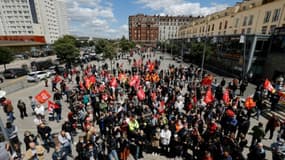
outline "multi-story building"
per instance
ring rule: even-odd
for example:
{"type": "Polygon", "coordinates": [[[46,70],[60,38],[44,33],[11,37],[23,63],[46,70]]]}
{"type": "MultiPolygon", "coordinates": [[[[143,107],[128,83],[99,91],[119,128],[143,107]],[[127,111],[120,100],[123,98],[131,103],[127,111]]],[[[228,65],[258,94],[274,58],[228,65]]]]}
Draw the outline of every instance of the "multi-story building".
{"type": "Polygon", "coordinates": [[[180,26],[183,26],[187,24],[196,18],[194,18],[191,16],[159,16],[159,41],[163,41],[171,39],[175,39],[178,38],[178,30],[180,26]]]}
{"type": "Polygon", "coordinates": [[[249,34],[271,34],[275,28],[285,26],[285,0],[245,0],[242,2],[238,2],[235,6],[231,7],[219,12],[208,15],[208,16],[197,19],[187,25],[180,28],[178,34],[178,38],[190,38],[208,36],[234,35],[249,34]]]}
{"type": "Polygon", "coordinates": [[[29,4],[27,0],[14,0],[16,1],[8,0],[0,0],[0,35],[30,35],[34,34],[32,17],[31,13],[31,9],[29,4]]]}
{"type": "Polygon", "coordinates": [[[140,14],[133,16],[129,16],[129,39],[137,43],[141,43],[147,45],[155,45],[158,40],[158,33],[159,31],[158,20],[157,16],[149,16],[141,14],[140,14]]]}
{"type": "Polygon", "coordinates": [[[239,77],[239,71],[242,71],[244,75],[251,73],[257,77],[272,77],[275,72],[281,72],[285,73],[284,54],[285,47],[284,46],[284,35],[280,36],[272,35],[276,29],[279,29],[285,26],[285,0],[243,0],[242,2],[238,2],[233,6],[219,12],[217,12],[195,20],[188,24],[179,28],[178,35],[178,39],[182,40],[185,43],[190,42],[194,42],[198,40],[209,41],[216,43],[218,47],[213,56],[209,59],[210,65],[212,64],[219,68],[224,68],[231,71],[231,73],[236,72],[239,77]],[[273,46],[276,46],[277,41],[279,45],[279,51],[274,50],[273,46]],[[246,38],[240,42],[240,37],[242,35],[246,38]],[[272,37],[279,37],[278,40],[273,40],[272,37]]]}
{"type": "Polygon", "coordinates": [[[64,1],[60,0],[59,0],[55,2],[57,3],[56,4],[57,20],[59,28],[59,36],[61,36],[69,34],[68,27],[67,14],[66,5],[64,1]]]}
{"type": "Polygon", "coordinates": [[[154,45],[159,41],[163,41],[177,38],[178,36],[177,32],[180,26],[184,25],[191,21],[193,19],[192,16],[187,17],[187,16],[151,16],[140,14],[138,14],[133,16],[129,16],[129,39],[135,41],[133,42],[142,43],[148,45],[154,45]]]}
{"type": "Polygon", "coordinates": [[[29,37],[36,36],[44,36],[45,40],[48,44],[52,43],[59,38],[59,36],[63,35],[67,33],[67,20],[65,11],[65,7],[63,5],[64,2],[57,0],[0,0],[0,36],[6,36],[4,37],[10,36],[10,38],[14,39],[16,38],[12,36],[17,36],[17,39],[22,39],[18,36],[26,36],[24,37],[31,36],[29,37]],[[59,7],[61,7],[61,11],[59,11],[59,7]]]}

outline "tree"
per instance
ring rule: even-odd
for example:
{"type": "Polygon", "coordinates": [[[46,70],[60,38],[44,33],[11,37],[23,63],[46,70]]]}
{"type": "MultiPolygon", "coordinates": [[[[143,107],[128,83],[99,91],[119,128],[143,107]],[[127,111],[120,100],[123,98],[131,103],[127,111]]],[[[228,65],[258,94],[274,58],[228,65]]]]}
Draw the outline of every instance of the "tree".
{"type": "Polygon", "coordinates": [[[110,59],[111,65],[111,69],[113,69],[112,66],[113,60],[116,56],[116,51],[115,44],[113,43],[111,43],[107,41],[107,42],[104,48],[103,57],[107,59],[110,59]]]}
{"type": "Polygon", "coordinates": [[[108,42],[107,40],[101,39],[97,41],[95,45],[95,50],[97,54],[100,54],[104,52],[104,48],[105,49],[108,42]]]}
{"type": "Polygon", "coordinates": [[[89,46],[94,46],[95,44],[93,40],[89,41],[89,46]]]}
{"type": "Polygon", "coordinates": [[[14,57],[11,50],[8,48],[4,47],[0,47],[0,62],[1,66],[3,63],[4,67],[4,70],[6,70],[6,64],[8,64],[14,60],[14,57]]]}
{"type": "Polygon", "coordinates": [[[70,36],[65,36],[63,37],[58,39],[54,44],[54,49],[58,58],[62,59],[66,62],[68,63],[72,63],[74,60],[80,56],[79,51],[76,47],[76,39],[74,37],[70,36]]]}

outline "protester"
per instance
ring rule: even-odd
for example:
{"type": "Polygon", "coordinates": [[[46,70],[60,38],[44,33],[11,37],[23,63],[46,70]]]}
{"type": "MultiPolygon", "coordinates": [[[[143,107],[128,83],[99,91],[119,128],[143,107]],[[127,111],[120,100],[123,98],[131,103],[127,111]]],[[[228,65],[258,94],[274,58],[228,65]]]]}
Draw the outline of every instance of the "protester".
{"type": "Polygon", "coordinates": [[[24,155],[24,156],[23,160],[45,160],[44,153],[44,147],[40,146],[42,145],[37,145],[33,142],[30,142],[29,144],[29,148],[24,155]]]}
{"type": "Polygon", "coordinates": [[[22,100],[18,100],[17,106],[18,110],[19,108],[20,116],[23,120],[25,116],[26,118],[28,116],[26,110],[26,105],[22,100]]]}
{"type": "MultiPolygon", "coordinates": [[[[132,68],[126,69],[123,65],[117,64],[117,68],[109,71],[107,63],[100,65],[80,64],[81,70],[74,68],[74,73],[68,70],[63,74],[66,78],[76,74],[75,79],[76,83],[68,83],[58,75],[53,78],[52,90],[54,91],[53,98],[48,100],[54,101],[48,109],[55,112],[57,123],[64,117],[65,121],[61,123],[61,130],[54,143],[53,140],[51,126],[44,119],[45,112],[43,104],[38,105],[34,97],[30,96],[31,106],[36,114],[34,121],[43,142],[42,144],[49,153],[50,147],[55,147],[51,157],[46,158],[66,160],[68,155],[73,158],[72,151],[73,143],[77,142],[75,146],[77,154],[76,159],[80,160],[91,159],[119,159],[126,160],[130,158],[139,159],[143,158],[145,152],[152,153],[153,158],[158,158],[159,155],[167,158],[203,160],[224,160],[245,159],[243,152],[248,143],[247,139],[253,113],[255,108],[262,110],[264,97],[262,93],[263,87],[257,88],[253,98],[253,108],[247,107],[241,102],[243,98],[235,95],[239,86],[240,96],[244,96],[249,83],[246,79],[241,82],[234,78],[230,83],[223,78],[220,82],[212,74],[202,73],[200,69],[192,65],[188,67],[169,64],[169,67],[162,68],[160,60],[153,60],[153,54],[140,54],[140,59],[130,58],[128,62],[132,68]],[[61,84],[59,89],[55,88],[57,83],[61,84]],[[64,94],[68,103],[63,102],[64,94]],[[62,111],[68,108],[68,112],[62,111]],[[76,135],[79,135],[78,141],[76,135]]],[[[278,126],[275,119],[269,119],[264,131],[263,124],[260,123],[252,128],[253,133],[250,150],[249,159],[265,159],[266,153],[261,142],[268,131],[270,131],[270,139],[278,126]]],[[[37,141],[33,135],[27,132],[24,139],[25,144],[33,144],[26,147],[29,157],[35,152],[34,148],[37,141]]],[[[281,128],[278,135],[279,139],[284,139],[285,124],[281,124],[281,128]]],[[[45,152],[39,152],[38,158],[45,152]]]]}

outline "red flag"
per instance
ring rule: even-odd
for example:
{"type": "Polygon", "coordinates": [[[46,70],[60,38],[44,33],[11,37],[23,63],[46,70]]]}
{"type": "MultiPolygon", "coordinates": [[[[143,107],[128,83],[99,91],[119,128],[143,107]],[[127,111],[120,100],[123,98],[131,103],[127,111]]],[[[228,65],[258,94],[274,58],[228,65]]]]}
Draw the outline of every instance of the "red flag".
{"type": "Polygon", "coordinates": [[[137,92],[137,96],[140,101],[143,101],[145,98],[145,93],[143,89],[141,87],[137,92]]]}
{"type": "Polygon", "coordinates": [[[234,117],[235,116],[235,112],[230,109],[226,110],[226,115],[229,117],[234,117]]]}
{"type": "Polygon", "coordinates": [[[51,110],[55,109],[59,108],[59,105],[49,100],[48,103],[48,111],[53,111],[51,110]]]}
{"type": "Polygon", "coordinates": [[[264,86],[264,88],[273,93],[276,91],[269,80],[267,79],[266,79],[263,86],[264,86]]]}
{"type": "Polygon", "coordinates": [[[38,102],[42,104],[46,102],[51,96],[50,93],[46,90],[42,90],[40,93],[35,96],[35,98],[38,102]]]}
{"type": "Polygon", "coordinates": [[[149,72],[152,72],[154,69],[155,68],[155,64],[151,62],[148,64],[148,68],[149,72]]]}
{"type": "Polygon", "coordinates": [[[90,79],[88,77],[84,77],[85,85],[85,86],[88,90],[91,86],[92,85],[90,79]]]}
{"type": "Polygon", "coordinates": [[[118,86],[116,78],[113,77],[110,82],[110,86],[115,88],[119,87],[118,86]]]}
{"type": "Polygon", "coordinates": [[[255,103],[252,97],[247,97],[246,101],[245,102],[245,107],[250,110],[251,109],[255,107],[256,105],[256,101],[255,103]]]}
{"type": "Polygon", "coordinates": [[[93,75],[89,77],[89,79],[91,83],[91,84],[95,84],[96,82],[96,77],[93,75]]]}
{"type": "Polygon", "coordinates": [[[61,77],[58,75],[55,76],[53,81],[56,83],[60,82],[61,81],[61,77]]]}
{"type": "Polygon", "coordinates": [[[134,86],[137,85],[139,78],[139,77],[140,76],[136,75],[132,77],[129,83],[130,86],[134,86]]]}
{"type": "Polygon", "coordinates": [[[205,103],[208,104],[214,101],[214,98],[211,88],[209,87],[206,93],[204,100],[205,103]]]}
{"type": "Polygon", "coordinates": [[[230,90],[226,89],[223,95],[223,101],[227,104],[231,103],[230,102],[229,91],[230,90]]]}
{"type": "Polygon", "coordinates": [[[212,85],[213,76],[209,75],[205,77],[204,77],[201,82],[202,85],[204,85],[208,86],[212,85]]]}

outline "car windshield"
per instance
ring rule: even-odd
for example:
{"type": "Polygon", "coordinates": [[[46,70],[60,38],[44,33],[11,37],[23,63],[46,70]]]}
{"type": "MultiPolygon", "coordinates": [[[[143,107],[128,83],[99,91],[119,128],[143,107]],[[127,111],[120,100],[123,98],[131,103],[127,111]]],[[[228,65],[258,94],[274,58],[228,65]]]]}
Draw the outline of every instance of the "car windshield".
{"type": "Polygon", "coordinates": [[[30,76],[36,76],[36,73],[29,73],[31,74],[27,74],[30,76]]]}

